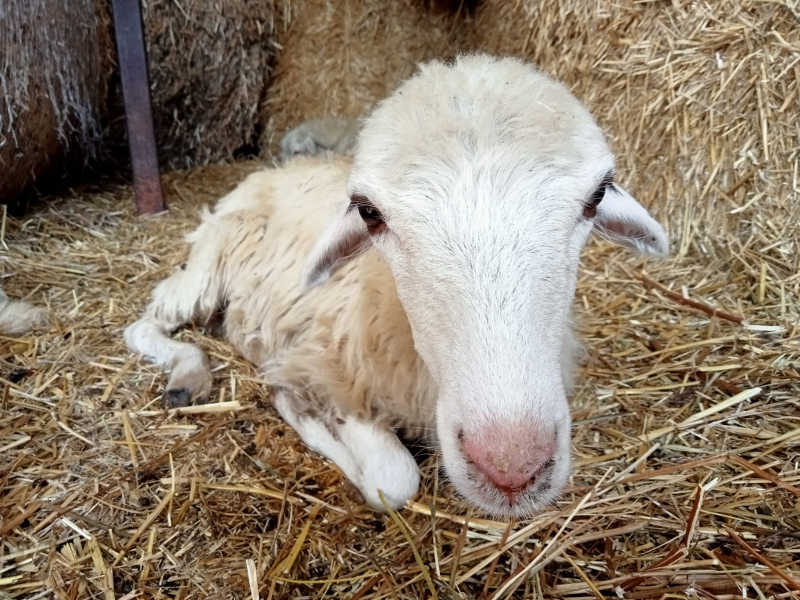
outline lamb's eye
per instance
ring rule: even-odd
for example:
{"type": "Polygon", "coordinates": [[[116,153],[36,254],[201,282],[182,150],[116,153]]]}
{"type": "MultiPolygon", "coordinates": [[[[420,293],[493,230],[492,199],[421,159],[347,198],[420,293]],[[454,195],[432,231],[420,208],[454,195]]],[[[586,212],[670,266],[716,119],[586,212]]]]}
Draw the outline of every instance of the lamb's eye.
{"type": "Polygon", "coordinates": [[[382,215],[378,209],[374,207],[366,197],[360,196],[353,196],[351,199],[351,205],[356,207],[360,216],[366,225],[370,235],[374,235],[384,230],[386,225],[382,215]]]}
{"type": "Polygon", "coordinates": [[[614,175],[613,172],[608,172],[600,184],[589,199],[584,205],[583,216],[588,219],[594,218],[597,213],[597,208],[603,199],[605,195],[608,186],[612,184],[614,175]]]}
{"type": "Polygon", "coordinates": [[[601,185],[593,194],[589,200],[584,206],[583,212],[583,216],[588,219],[594,218],[596,216],[597,208],[604,196],[606,191],[606,185],[601,185]]]}

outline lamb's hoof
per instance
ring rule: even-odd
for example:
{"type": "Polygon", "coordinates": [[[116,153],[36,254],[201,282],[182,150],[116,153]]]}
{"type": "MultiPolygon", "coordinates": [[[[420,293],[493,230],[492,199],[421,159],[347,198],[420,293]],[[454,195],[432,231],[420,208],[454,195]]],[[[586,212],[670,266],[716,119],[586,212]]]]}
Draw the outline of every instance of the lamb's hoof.
{"type": "Polygon", "coordinates": [[[191,405],[192,401],[192,395],[190,390],[186,388],[179,388],[175,389],[167,389],[163,397],[165,408],[182,408],[191,405]]]}
{"type": "Polygon", "coordinates": [[[418,468],[413,458],[410,454],[406,456],[399,456],[396,464],[389,464],[380,460],[369,461],[363,473],[364,481],[359,488],[366,502],[375,510],[379,512],[387,512],[387,505],[393,510],[400,510],[416,495],[419,487],[420,477],[418,468]],[[382,491],[383,501],[381,498],[378,489],[382,491]]]}
{"type": "Polygon", "coordinates": [[[212,377],[205,364],[195,365],[182,364],[173,371],[167,384],[163,398],[166,408],[177,408],[197,404],[203,404],[207,402],[212,388],[212,377]]]}

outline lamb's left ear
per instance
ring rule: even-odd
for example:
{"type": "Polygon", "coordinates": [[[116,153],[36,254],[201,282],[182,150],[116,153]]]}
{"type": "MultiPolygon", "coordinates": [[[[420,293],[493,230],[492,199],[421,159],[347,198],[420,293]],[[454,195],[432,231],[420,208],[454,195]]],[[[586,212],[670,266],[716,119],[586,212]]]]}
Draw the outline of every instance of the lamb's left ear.
{"type": "Polygon", "coordinates": [[[666,256],[669,250],[669,243],[667,235],[661,224],[651,217],[647,210],[622,188],[612,182],[607,188],[603,199],[597,207],[594,230],[599,235],[610,240],[627,246],[644,253],[666,256]]]}
{"type": "Polygon", "coordinates": [[[303,277],[303,286],[306,290],[324,282],[342,265],[368,247],[371,242],[367,228],[357,209],[350,205],[329,225],[313,247],[307,261],[303,277]]]}

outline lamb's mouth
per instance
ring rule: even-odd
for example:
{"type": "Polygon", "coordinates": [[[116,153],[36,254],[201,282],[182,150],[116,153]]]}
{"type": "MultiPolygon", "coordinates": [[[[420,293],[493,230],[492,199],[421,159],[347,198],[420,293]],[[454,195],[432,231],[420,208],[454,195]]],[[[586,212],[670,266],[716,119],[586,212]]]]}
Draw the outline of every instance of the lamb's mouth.
{"type": "Polygon", "coordinates": [[[529,500],[528,504],[535,505],[539,503],[534,499],[550,490],[556,462],[554,457],[548,460],[534,478],[525,485],[518,487],[512,487],[500,486],[489,481],[489,479],[474,468],[471,461],[465,457],[465,462],[471,467],[467,473],[467,479],[474,488],[476,495],[483,500],[482,504],[484,509],[495,514],[500,514],[504,516],[513,515],[521,502],[527,497],[529,500]],[[500,512],[496,510],[499,505],[504,508],[500,512]]]}

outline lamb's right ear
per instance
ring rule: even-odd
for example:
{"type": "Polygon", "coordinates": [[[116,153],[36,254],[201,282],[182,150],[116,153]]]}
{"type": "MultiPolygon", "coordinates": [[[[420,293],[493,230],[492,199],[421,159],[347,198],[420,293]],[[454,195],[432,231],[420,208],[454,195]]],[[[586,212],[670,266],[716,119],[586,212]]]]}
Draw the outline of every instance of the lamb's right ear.
{"type": "Polygon", "coordinates": [[[307,290],[326,281],[339,267],[368,247],[370,243],[370,238],[367,228],[358,211],[354,206],[349,205],[345,211],[329,225],[314,246],[308,258],[303,278],[303,288],[307,290]]]}
{"type": "Polygon", "coordinates": [[[663,226],[655,220],[644,207],[637,202],[631,195],[615,183],[611,183],[606,189],[605,195],[597,208],[594,231],[602,237],[644,253],[665,256],[669,250],[669,241],[663,226]]]}

